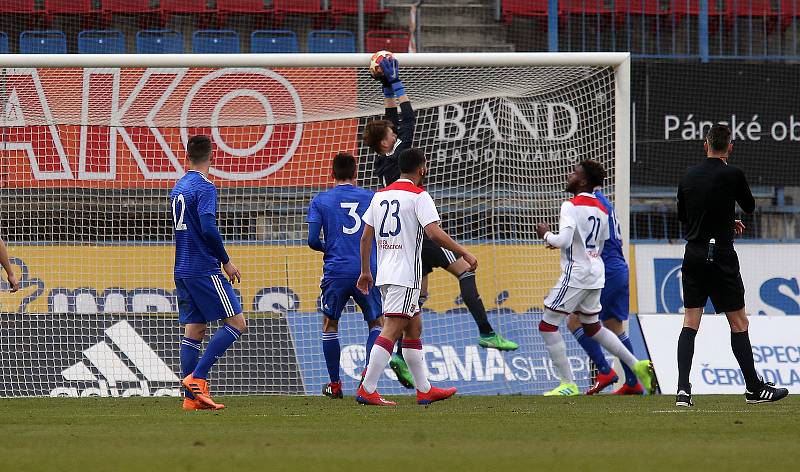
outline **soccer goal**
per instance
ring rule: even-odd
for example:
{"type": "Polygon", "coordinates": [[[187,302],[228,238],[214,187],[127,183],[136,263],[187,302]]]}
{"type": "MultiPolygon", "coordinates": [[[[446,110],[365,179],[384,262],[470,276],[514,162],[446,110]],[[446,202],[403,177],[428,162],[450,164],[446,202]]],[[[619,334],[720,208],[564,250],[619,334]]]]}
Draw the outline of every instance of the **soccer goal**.
{"type": "MultiPolygon", "coordinates": [[[[216,148],[210,177],[219,189],[218,222],[229,252],[242,271],[242,283],[236,286],[249,322],[249,332],[212,370],[215,394],[318,394],[327,376],[321,350],[319,300],[322,256],[306,247],[305,213],[312,196],[331,186],[330,163],[337,151],[349,151],[358,157],[360,185],[374,190],[380,186],[371,169],[374,156],[359,139],[365,123],[384,114],[380,86],[368,74],[369,55],[0,55],[2,233],[23,284],[19,293],[0,295],[0,396],[87,396],[178,395],[180,330],[173,278],[172,216],[167,194],[187,168],[183,147],[192,134],[209,134],[216,148]]],[[[559,276],[558,254],[547,250],[535,236],[534,224],[544,220],[556,226],[567,175],[579,159],[600,160],[609,172],[605,190],[614,203],[627,242],[629,187],[629,54],[617,53],[535,53],[463,54],[398,54],[403,80],[416,113],[415,145],[425,150],[431,171],[426,185],[441,212],[445,230],[470,247],[479,260],[478,285],[494,329],[521,344],[519,351],[506,353],[478,348],[476,325],[460,299],[457,279],[441,269],[432,275],[422,334],[431,381],[459,387],[461,393],[539,393],[557,384],[536,331],[543,297],[559,276]]],[[[366,325],[351,305],[339,325],[345,393],[353,393],[364,364],[366,325]]],[[[587,363],[577,344],[567,340],[578,383],[588,384],[587,363]]],[[[402,393],[388,369],[380,384],[381,393],[402,393]]]]}

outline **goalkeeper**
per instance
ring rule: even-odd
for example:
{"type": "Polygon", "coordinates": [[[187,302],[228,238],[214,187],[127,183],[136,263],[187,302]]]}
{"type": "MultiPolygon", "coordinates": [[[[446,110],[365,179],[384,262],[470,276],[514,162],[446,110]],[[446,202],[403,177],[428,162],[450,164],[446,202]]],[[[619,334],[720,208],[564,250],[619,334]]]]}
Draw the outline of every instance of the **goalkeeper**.
{"type": "MultiPolygon", "coordinates": [[[[399,77],[399,65],[397,59],[389,55],[380,62],[380,72],[372,77],[381,83],[384,96],[385,112],[386,120],[373,120],[366,124],[363,135],[364,143],[378,155],[374,162],[374,174],[380,178],[382,186],[388,186],[399,178],[398,156],[404,150],[411,148],[414,134],[415,114],[402,82],[399,77]]],[[[503,337],[495,332],[488,320],[486,310],[477,289],[475,273],[469,270],[470,264],[450,251],[440,247],[425,236],[423,243],[422,256],[423,279],[419,299],[420,309],[428,295],[427,287],[429,274],[437,267],[445,269],[458,279],[462,298],[479,328],[478,346],[506,351],[512,351],[518,349],[518,344],[503,337]]],[[[402,356],[401,342],[398,342],[397,354],[393,355],[390,364],[399,381],[407,388],[413,387],[410,373],[402,356]]]]}

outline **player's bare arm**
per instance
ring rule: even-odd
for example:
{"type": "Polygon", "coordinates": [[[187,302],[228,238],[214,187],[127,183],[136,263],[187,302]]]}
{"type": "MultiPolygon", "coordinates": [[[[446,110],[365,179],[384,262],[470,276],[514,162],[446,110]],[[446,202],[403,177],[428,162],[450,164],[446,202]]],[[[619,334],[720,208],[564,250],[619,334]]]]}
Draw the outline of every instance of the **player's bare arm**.
{"type": "Polygon", "coordinates": [[[0,263],[5,270],[7,274],[7,279],[9,283],[9,289],[11,293],[18,291],[20,287],[18,279],[16,275],[13,270],[10,260],[5,242],[0,238],[0,263]]]}
{"type": "Polygon", "coordinates": [[[469,271],[475,271],[477,267],[478,263],[477,259],[462,246],[456,242],[446,233],[441,228],[438,222],[429,223],[425,228],[425,233],[431,240],[441,247],[449,250],[463,258],[469,265],[469,271]]]}
{"type": "Polygon", "coordinates": [[[374,236],[374,229],[370,224],[365,224],[360,243],[361,269],[361,273],[357,282],[357,287],[363,294],[368,294],[370,289],[374,284],[373,276],[370,267],[370,260],[374,236]]]}
{"type": "Polygon", "coordinates": [[[240,271],[237,267],[233,262],[229,260],[226,264],[223,264],[223,269],[228,277],[231,283],[241,282],[241,275],[240,271]]]}

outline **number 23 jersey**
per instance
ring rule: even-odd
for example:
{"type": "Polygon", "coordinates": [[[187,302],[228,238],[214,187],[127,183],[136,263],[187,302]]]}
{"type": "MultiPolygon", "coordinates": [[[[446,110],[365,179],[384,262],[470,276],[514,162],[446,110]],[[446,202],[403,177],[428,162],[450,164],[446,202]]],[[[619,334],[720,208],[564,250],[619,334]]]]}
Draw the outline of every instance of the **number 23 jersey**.
{"type": "Polygon", "coordinates": [[[375,194],[367,211],[364,215],[364,222],[374,228],[377,247],[377,273],[375,282],[376,286],[395,285],[419,289],[422,277],[421,255],[424,227],[441,219],[430,195],[407,179],[399,179],[375,194]]]}
{"type": "Polygon", "coordinates": [[[572,241],[571,245],[561,249],[561,256],[562,282],[565,286],[587,289],[603,288],[605,281],[605,270],[601,255],[604,243],[609,237],[608,215],[607,211],[600,201],[591,193],[580,193],[571,199],[564,202],[561,206],[559,224],[559,232],[563,232],[569,228],[573,231],[572,241]]]}

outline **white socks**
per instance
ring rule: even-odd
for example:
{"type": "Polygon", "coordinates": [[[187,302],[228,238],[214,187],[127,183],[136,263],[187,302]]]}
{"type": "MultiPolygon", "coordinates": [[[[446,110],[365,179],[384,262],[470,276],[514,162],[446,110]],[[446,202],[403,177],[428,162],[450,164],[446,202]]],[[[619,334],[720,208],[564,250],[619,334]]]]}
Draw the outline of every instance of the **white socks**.
{"type": "Polygon", "coordinates": [[[567,357],[566,346],[562,336],[559,331],[539,331],[544,341],[554,366],[562,383],[574,383],[574,378],[569,361],[567,357]]]}
{"type": "Polygon", "coordinates": [[[416,389],[422,393],[426,393],[430,390],[431,386],[427,378],[427,370],[424,359],[424,353],[420,339],[414,340],[403,339],[403,349],[404,357],[412,375],[416,389]]]}
{"type": "Polygon", "coordinates": [[[625,364],[632,369],[638,360],[636,358],[625,346],[615,334],[605,327],[601,327],[599,331],[594,334],[591,338],[598,342],[603,347],[608,351],[617,357],[625,364]]]}
{"type": "Polygon", "coordinates": [[[370,359],[364,379],[362,383],[363,388],[369,393],[373,393],[377,387],[377,383],[380,377],[391,357],[391,352],[395,344],[380,335],[376,340],[370,352],[370,359]]]}

